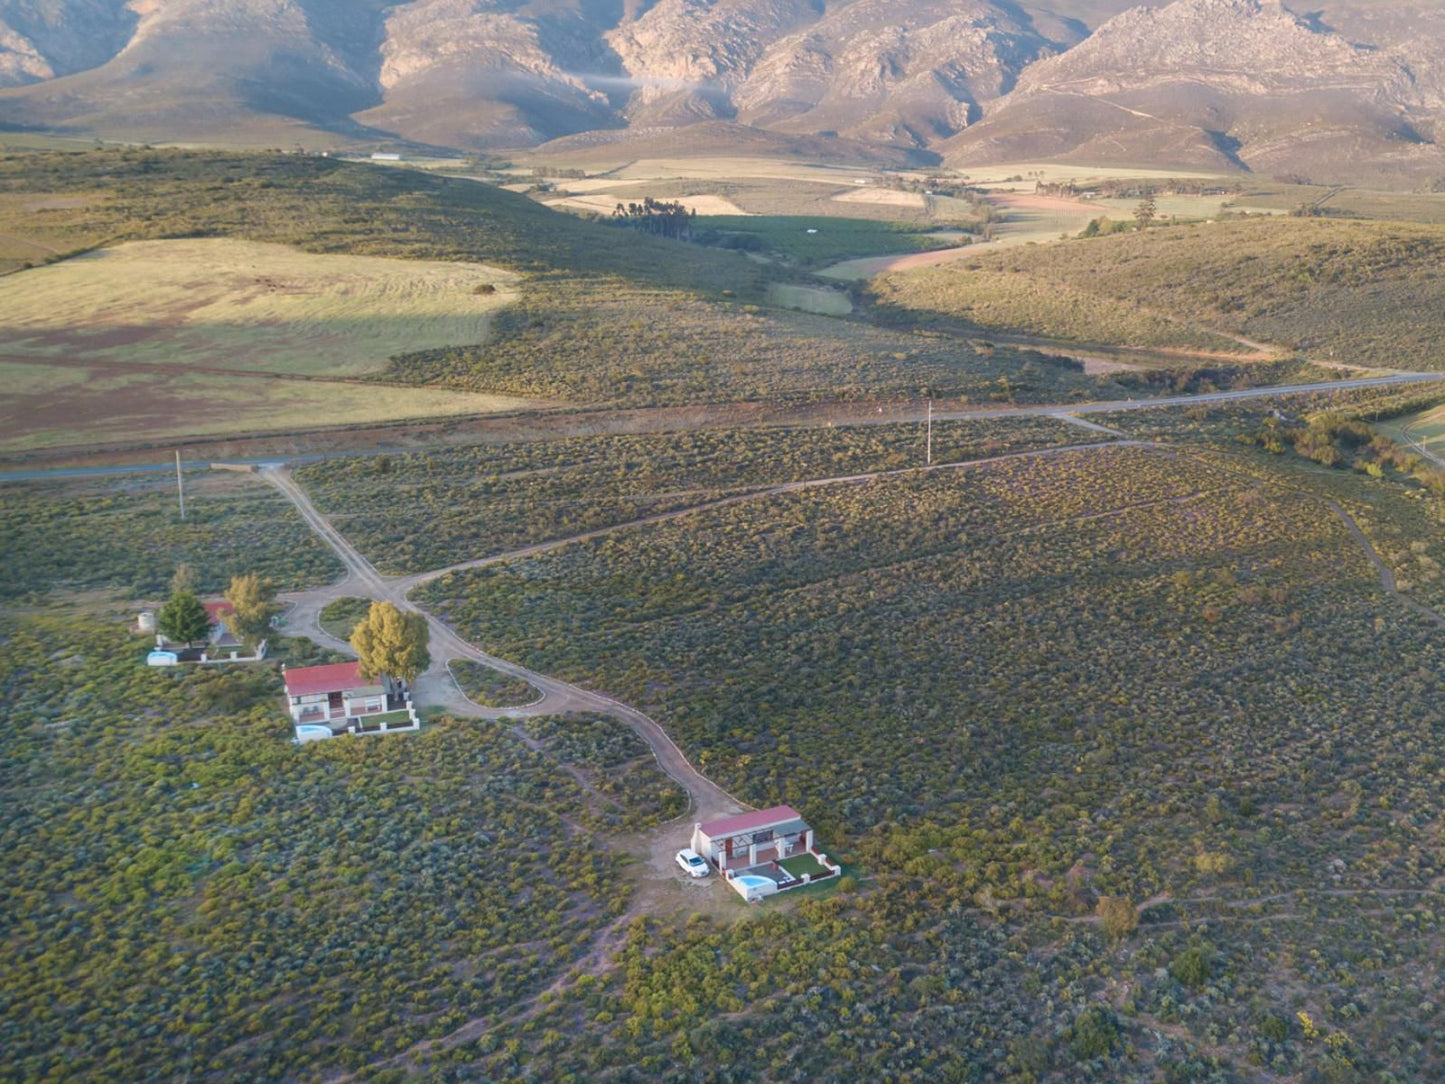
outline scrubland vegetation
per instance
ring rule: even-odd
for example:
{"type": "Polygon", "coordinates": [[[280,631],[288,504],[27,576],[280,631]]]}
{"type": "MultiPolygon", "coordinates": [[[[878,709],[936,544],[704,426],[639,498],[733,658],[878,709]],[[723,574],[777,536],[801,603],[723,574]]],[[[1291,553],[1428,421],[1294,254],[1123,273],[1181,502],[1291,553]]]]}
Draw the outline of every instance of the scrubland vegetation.
{"type": "MultiPolygon", "coordinates": [[[[0,232],[26,232],[19,197],[45,197],[56,203],[104,188],[105,197],[47,210],[47,230],[72,231],[74,249],[121,240],[211,236],[289,243],[310,252],[483,262],[523,273],[520,301],[497,314],[487,346],[471,344],[399,355],[378,380],[584,402],[671,402],[806,395],[817,396],[934,392],[983,395],[1000,376],[1014,377],[1025,362],[1005,350],[984,360],[963,345],[805,315],[750,307],[765,299],[767,281],[779,273],[736,254],[619,231],[542,208],[523,197],[477,183],[403,170],[382,170],[323,159],[284,156],[124,150],[0,158],[0,198],[0,232]]],[[[1049,395],[1068,392],[1066,379],[1050,382],[1049,395]]]]}
{"type": "Polygon", "coordinates": [[[923,315],[953,317],[982,328],[1020,332],[1072,341],[1182,349],[1246,355],[1251,350],[1234,341],[1143,309],[1132,297],[1098,296],[1098,286],[1089,282],[1059,282],[1026,273],[1018,260],[1010,267],[995,266],[995,261],[971,260],[938,267],[887,274],[870,286],[887,319],[902,323],[923,315]]]}
{"type": "Polygon", "coordinates": [[[4,929],[9,950],[0,988],[7,1079],[308,1079],[371,1062],[421,1038],[445,1033],[470,1017],[504,1013],[551,981],[627,903],[615,860],[590,834],[619,820],[644,825],[678,804],[632,734],[609,720],[588,720],[575,742],[548,742],[536,753],[499,726],[470,720],[384,741],[338,740],[299,748],[291,744],[273,668],[151,670],[140,664],[140,648],[120,630],[77,618],[3,618],[6,754],[0,766],[7,800],[4,929]],[[596,794],[563,770],[574,755],[583,773],[632,762],[636,785],[596,794]]]}
{"type": "Polygon", "coordinates": [[[319,613],[319,620],[323,629],[340,640],[348,641],[356,625],[368,616],[373,599],[358,597],[341,597],[327,604],[319,613]]]}
{"type": "Polygon", "coordinates": [[[180,521],[173,477],[141,475],[119,479],[11,483],[0,488],[0,550],[6,554],[6,575],[0,578],[0,598],[38,597],[57,589],[116,588],[137,599],[162,596],[178,563],[194,567],[200,593],[221,593],[233,576],[259,569],[285,590],[332,581],[343,569],[336,557],[309,531],[284,498],[255,478],[232,475],[187,476],[187,520],[180,521]]]}
{"type": "Polygon", "coordinates": [[[1071,338],[1146,346],[1186,346],[1199,332],[1189,325],[1242,335],[1286,348],[1346,362],[1414,369],[1445,369],[1439,313],[1445,312],[1445,280],[1438,271],[1445,252],[1445,227],[1300,218],[1253,218],[1127,233],[979,256],[975,260],[888,277],[879,291],[887,305],[920,313],[962,316],[988,327],[1027,328],[1071,338]]]}
{"type": "Polygon", "coordinates": [[[798,312],[706,300],[679,291],[663,296],[622,282],[535,281],[519,303],[499,312],[493,323],[494,339],[484,346],[422,351],[397,357],[383,378],[400,383],[608,405],[787,399],[842,399],[923,394],[988,398],[1006,383],[1022,401],[1047,401],[1086,394],[1093,385],[1069,370],[1037,366],[1028,353],[1007,346],[981,353],[956,338],[890,329],[798,312]]]}
{"type": "Polygon", "coordinates": [[[500,708],[529,704],[539,699],[540,695],[537,689],[524,679],[512,677],[484,664],[466,659],[455,659],[448,662],[448,666],[458,685],[467,697],[482,706],[500,708]]]}
{"type": "Polygon", "coordinates": [[[577,773],[578,780],[594,800],[594,810],[604,825],[617,829],[642,828],[677,817],[687,810],[687,795],[661,773],[650,749],[631,731],[608,716],[586,713],[566,716],[533,716],[521,723],[530,739],[557,761],[577,773]]]}
{"type": "Polygon", "coordinates": [[[1241,445],[1267,451],[1268,456],[1229,454],[1229,469],[1260,479],[1300,486],[1343,505],[1396,577],[1396,586],[1407,596],[1445,611],[1445,539],[1439,527],[1445,520],[1445,470],[1390,437],[1396,427],[1388,421],[1440,401],[1445,392],[1440,385],[1428,385],[1422,389],[1378,389],[1309,394],[1263,402],[1202,405],[1181,411],[1148,410],[1105,416],[1106,423],[1133,436],[1201,445],[1235,454],[1241,445]]]}
{"type": "MultiPolygon", "coordinates": [[[[452,1057],[506,1075],[543,1050],[579,1077],[626,1064],[678,1079],[712,1061],[814,1075],[840,1071],[965,1079],[1249,1080],[1261,1069],[1339,1079],[1388,1068],[1399,1079],[1428,1079],[1438,1067],[1430,1018],[1441,991],[1418,955],[1437,929],[1434,883],[1441,871],[1428,827],[1441,812],[1435,739],[1440,658],[1437,626],[1394,602],[1343,521],[1272,457],[1234,444],[1236,456],[1119,447],[768,499],[448,578],[424,590],[425,599],[488,649],[623,697],[657,715],[707,773],[755,804],[792,801],[867,879],[857,890],[740,927],[635,927],[621,976],[555,1003],[551,1027],[563,1034],[589,1020],[587,1043],[478,1048],[452,1057]],[[1094,913],[1100,895],[1148,905],[1134,933],[1105,932],[1094,913]],[[877,1024],[913,1019],[907,1042],[877,1024]]],[[[1394,485],[1336,470],[1328,477],[1394,485]]]]}
{"type": "MultiPolygon", "coordinates": [[[[34,213],[19,210],[43,201],[50,209],[39,213],[57,256],[117,241],[209,237],[286,243],[312,253],[483,263],[520,273],[518,300],[495,311],[485,344],[466,342],[396,355],[376,381],[597,405],[931,394],[1047,400],[1087,396],[1093,386],[1072,371],[1039,365],[1026,353],[1007,347],[978,352],[960,339],[763,307],[769,283],[790,273],[734,253],[622,231],[546,209],[521,196],[466,180],[303,157],[130,149],[0,157],[0,232],[22,237],[37,227],[34,213]]],[[[499,403],[458,404],[456,411],[497,409],[499,403]]],[[[894,227],[864,222],[869,238],[894,227]]]]}
{"type": "MultiPolygon", "coordinates": [[[[416,453],[330,459],[303,466],[295,472],[316,503],[366,556],[388,573],[419,572],[561,538],[790,481],[901,468],[923,462],[925,434],[920,424],[829,428],[709,430],[656,435],[580,437],[554,441],[476,446],[416,453]],[[414,530],[417,514],[426,517],[426,531],[414,530]]],[[[934,462],[948,462],[1041,447],[1108,439],[1050,417],[940,422],[934,425],[934,462]]]]}
{"type": "MultiPolygon", "coordinates": [[[[6,1079],[274,1079],[610,1081],[856,1080],[1047,1082],[1435,1081],[1445,1075],[1438,954],[1445,875],[1440,626],[1426,607],[1445,608],[1445,496],[1436,471],[1367,427],[1426,406],[1434,392],[1390,390],[1100,418],[1167,447],[1115,445],[763,495],[774,484],[919,466],[920,425],[590,437],[326,460],[296,474],[342,533],[388,572],[419,572],[740,494],[751,499],[443,577],[413,595],[485,649],[630,702],[658,719],[700,770],[748,803],[797,805],[848,876],[724,919],[636,907],[628,861],[606,841],[680,818],[688,803],[633,732],[604,716],[449,722],[395,738],[291,745],[274,668],[150,670],[122,629],[61,613],[70,591],[98,588],[157,597],[182,560],[209,593],[253,568],[287,588],[334,580],[341,566],[255,478],[192,478],[185,525],[163,480],[5,486],[0,545],[12,561],[1,619],[6,869],[0,1015],[6,1079]],[[417,1050],[471,1022],[465,1042],[417,1050]]],[[[728,254],[609,232],[459,181],[275,156],[204,156],[135,150],[0,164],[0,226],[24,192],[104,194],[57,208],[45,234],[56,245],[187,232],[285,241],[310,249],[505,263],[529,276],[494,345],[398,358],[391,378],[623,403],[929,390],[1002,403],[1218,386],[1247,376],[1230,364],[1086,379],[1075,364],[939,338],[750,308],[773,273],[728,254]]],[[[1400,330],[1398,299],[1432,294],[1430,232],[1296,220],[1167,229],[1002,254],[976,272],[1039,283],[1001,317],[1125,340],[1196,334],[1149,311],[1254,335],[1340,303],[1339,344],[1431,351],[1430,327],[1400,330]]],[[[936,424],[936,463],[1107,440],[1052,418],[936,424]]],[[[514,702],[529,690],[470,664],[452,664],[470,695],[514,702]]],[[[364,600],[341,599],[323,617],[341,636],[364,600]]],[[[281,659],[322,661],[315,647],[277,638],[281,659]]],[[[1288,360],[1251,370],[1257,380],[1297,371],[1288,360]]],[[[955,315],[939,298],[904,319],[955,315]]]]}

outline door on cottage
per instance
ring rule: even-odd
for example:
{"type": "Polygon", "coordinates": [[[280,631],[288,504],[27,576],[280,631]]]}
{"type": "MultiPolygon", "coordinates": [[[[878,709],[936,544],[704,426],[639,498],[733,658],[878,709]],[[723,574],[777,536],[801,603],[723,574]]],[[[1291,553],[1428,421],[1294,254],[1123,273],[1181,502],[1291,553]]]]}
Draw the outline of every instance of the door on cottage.
{"type": "Polygon", "coordinates": [[[342,711],[344,706],[343,701],[343,696],[341,692],[331,692],[328,698],[328,711],[333,714],[342,711]]]}

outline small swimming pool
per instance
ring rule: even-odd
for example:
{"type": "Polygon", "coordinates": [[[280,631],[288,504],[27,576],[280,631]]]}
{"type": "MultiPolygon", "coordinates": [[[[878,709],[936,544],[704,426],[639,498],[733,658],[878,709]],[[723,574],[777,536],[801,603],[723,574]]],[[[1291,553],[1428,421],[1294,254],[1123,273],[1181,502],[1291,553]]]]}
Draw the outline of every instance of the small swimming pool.
{"type": "Polygon", "coordinates": [[[742,875],[731,878],[729,882],[746,900],[758,899],[765,895],[776,893],[778,889],[777,883],[769,878],[756,875],[742,875]]]}

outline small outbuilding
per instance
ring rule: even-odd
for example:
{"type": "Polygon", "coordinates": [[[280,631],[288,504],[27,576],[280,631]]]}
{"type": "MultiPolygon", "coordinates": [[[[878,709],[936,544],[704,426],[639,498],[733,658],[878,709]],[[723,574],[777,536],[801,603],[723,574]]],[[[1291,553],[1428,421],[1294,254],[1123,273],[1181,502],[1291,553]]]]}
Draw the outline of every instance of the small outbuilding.
{"type": "Polygon", "coordinates": [[[253,654],[243,654],[245,647],[244,639],[236,635],[230,628],[235,612],[232,604],[224,598],[201,602],[208,616],[209,628],[205,642],[185,643],[173,642],[156,629],[157,622],[154,611],[144,611],[138,616],[137,630],[155,634],[156,647],[148,656],[148,665],[163,666],[185,663],[212,664],[234,662],[256,662],[265,659],[267,652],[267,641],[263,638],[257,643],[253,654]]]}

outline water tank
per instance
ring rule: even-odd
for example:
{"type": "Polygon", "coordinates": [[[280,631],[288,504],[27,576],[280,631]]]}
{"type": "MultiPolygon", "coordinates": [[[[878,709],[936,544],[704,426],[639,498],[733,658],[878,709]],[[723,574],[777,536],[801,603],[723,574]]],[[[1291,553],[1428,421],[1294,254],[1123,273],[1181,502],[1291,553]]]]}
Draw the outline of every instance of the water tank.
{"type": "Polygon", "coordinates": [[[150,633],[156,631],[157,624],[155,612],[149,611],[143,611],[138,614],[137,625],[139,631],[145,633],[150,633]]]}

